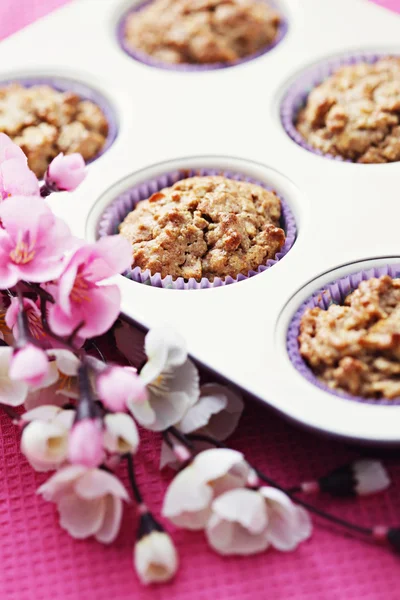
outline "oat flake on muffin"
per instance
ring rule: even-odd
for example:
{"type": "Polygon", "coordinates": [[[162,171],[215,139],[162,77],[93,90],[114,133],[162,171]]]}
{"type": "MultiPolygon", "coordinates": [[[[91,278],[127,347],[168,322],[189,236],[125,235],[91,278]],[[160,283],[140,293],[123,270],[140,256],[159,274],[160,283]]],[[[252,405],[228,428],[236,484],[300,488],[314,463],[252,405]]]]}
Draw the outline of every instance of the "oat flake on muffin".
{"type": "Polygon", "coordinates": [[[125,43],[133,50],[138,50],[158,60],[173,64],[181,63],[192,64],[232,63],[251,55],[271,45],[277,36],[281,19],[280,15],[263,0],[155,0],[139,11],[130,13],[127,18],[125,28],[125,43]]]}
{"type": "Polygon", "coordinates": [[[78,95],[70,92],[61,92],[48,85],[36,85],[25,87],[16,82],[0,88],[0,131],[8,135],[27,155],[29,166],[39,178],[43,177],[48,165],[55,156],[61,152],[67,154],[75,152],[81,153],[85,160],[89,160],[98,154],[104,145],[108,132],[108,124],[105,116],[99,107],[93,102],[81,99],[78,95]]]}
{"type": "Polygon", "coordinates": [[[400,397],[400,279],[394,279],[386,275],[379,278],[372,278],[359,284],[358,288],[345,299],[344,305],[332,304],[325,310],[318,307],[306,310],[300,324],[299,347],[300,353],[314,373],[319,379],[331,388],[341,390],[357,396],[368,398],[391,398],[400,397]]]}
{"type": "Polygon", "coordinates": [[[214,278],[235,277],[239,274],[247,274],[274,257],[284,245],[285,233],[279,226],[281,211],[280,200],[275,193],[255,184],[233,180],[220,176],[197,176],[179,181],[172,186],[155,193],[149,199],[140,201],[119,227],[120,233],[131,242],[133,266],[151,270],[152,275],[160,273],[163,278],[169,275],[175,279],[179,277],[200,281],[203,277],[213,282],[214,278]]]}
{"type": "Polygon", "coordinates": [[[305,106],[297,115],[296,128],[310,145],[324,153],[361,163],[386,163],[400,160],[400,57],[384,57],[373,63],[361,62],[351,65],[343,66],[310,92],[305,106]]]}

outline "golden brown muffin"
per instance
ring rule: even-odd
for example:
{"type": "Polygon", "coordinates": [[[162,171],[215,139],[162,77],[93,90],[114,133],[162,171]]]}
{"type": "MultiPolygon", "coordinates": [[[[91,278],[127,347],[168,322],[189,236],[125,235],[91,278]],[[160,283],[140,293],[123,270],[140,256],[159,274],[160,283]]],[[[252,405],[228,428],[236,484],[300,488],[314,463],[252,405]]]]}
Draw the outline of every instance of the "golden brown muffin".
{"type": "Polygon", "coordinates": [[[357,289],[347,297],[343,305],[332,304],[326,311],[318,307],[307,310],[301,319],[299,341],[301,354],[318,378],[330,387],[351,393],[358,396],[376,398],[392,398],[400,396],[400,279],[393,279],[387,275],[361,282],[357,289]]]}
{"type": "Polygon", "coordinates": [[[155,0],[145,8],[128,16],[125,29],[125,42],[133,50],[138,50],[159,60],[168,63],[189,63],[193,64],[222,63],[231,63],[260,51],[271,44],[277,36],[281,19],[280,15],[263,0],[155,0]]]}
{"type": "Polygon", "coordinates": [[[341,68],[312,90],[308,97],[306,105],[298,114],[296,126],[298,130],[311,146],[323,152],[361,163],[386,163],[400,160],[400,57],[383,58],[372,64],[362,62],[341,68]]]}
{"type": "Polygon", "coordinates": [[[285,243],[285,233],[279,226],[281,210],[280,201],[277,195],[255,184],[227,179],[221,176],[197,176],[179,181],[171,187],[163,189],[137,205],[120,226],[120,233],[132,243],[132,266],[150,270],[152,274],[160,273],[162,277],[169,275],[173,277],[194,278],[199,282],[203,276],[211,281],[216,277],[224,278],[228,276],[235,277],[241,273],[245,275],[276,255],[285,243]]]}
{"type": "Polygon", "coordinates": [[[0,88],[0,131],[6,134],[18,144],[27,156],[29,165],[38,178],[42,178],[51,160],[61,152],[65,153],[80,152],[86,161],[94,157],[104,146],[108,132],[108,123],[101,109],[94,103],[69,92],[60,92],[47,85],[36,85],[26,88],[16,82],[0,88]]]}

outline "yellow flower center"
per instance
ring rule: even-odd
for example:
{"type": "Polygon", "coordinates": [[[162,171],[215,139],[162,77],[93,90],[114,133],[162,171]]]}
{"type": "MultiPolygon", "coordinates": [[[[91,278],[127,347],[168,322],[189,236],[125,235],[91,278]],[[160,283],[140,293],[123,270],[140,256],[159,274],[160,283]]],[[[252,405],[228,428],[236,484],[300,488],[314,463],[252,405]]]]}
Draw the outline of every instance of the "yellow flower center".
{"type": "Polygon", "coordinates": [[[0,312],[0,331],[3,335],[12,333],[11,332],[11,331],[6,324],[5,319],[5,312],[0,312]]]}
{"type": "Polygon", "coordinates": [[[16,264],[26,264],[32,261],[36,254],[35,245],[33,241],[31,241],[29,232],[25,232],[19,231],[17,238],[17,243],[14,249],[10,253],[10,257],[12,261],[16,264]]]}
{"type": "Polygon", "coordinates": [[[89,288],[89,284],[82,274],[77,274],[76,278],[70,295],[72,302],[81,303],[85,301],[90,302],[90,296],[88,293],[89,288]]]}
{"type": "Polygon", "coordinates": [[[65,374],[60,371],[59,372],[58,389],[61,390],[65,391],[69,391],[71,389],[72,385],[72,377],[65,374]]]}

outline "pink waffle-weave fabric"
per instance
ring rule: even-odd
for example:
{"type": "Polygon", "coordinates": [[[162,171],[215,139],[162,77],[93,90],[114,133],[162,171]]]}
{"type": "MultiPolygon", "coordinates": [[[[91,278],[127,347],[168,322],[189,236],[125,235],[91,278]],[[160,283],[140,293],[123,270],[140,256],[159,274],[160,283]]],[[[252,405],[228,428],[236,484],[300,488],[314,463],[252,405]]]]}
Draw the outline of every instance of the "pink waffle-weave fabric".
{"type": "MultiPolygon", "coordinates": [[[[251,558],[223,559],[209,550],[201,533],[194,534],[172,530],[181,558],[181,568],[175,582],[162,587],[146,589],[140,586],[132,568],[132,551],[137,523],[132,507],[126,508],[121,532],[116,542],[110,548],[93,541],[73,541],[58,525],[54,505],[45,502],[34,494],[37,488],[47,476],[35,473],[19,453],[17,432],[6,416],[0,414],[0,600],[287,600],[399,600],[400,558],[388,551],[355,538],[346,537],[338,530],[316,522],[314,536],[294,553],[284,554],[273,551],[251,558]]],[[[239,429],[230,442],[233,447],[246,453],[248,459],[282,484],[291,485],[301,480],[310,479],[359,455],[362,451],[300,431],[266,409],[249,401],[239,429]]],[[[385,461],[393,481],[391,488],[380,496],[350,501],[323,501],[323,507],[366,526],[381,523],[400,525],[400,473],[399,452],[385,453],[385,461]]],[[[169,476],[158,472],[159,440],[154,434],[142,436],[140,456],[138,460],[138,479],[148,503],[155,512],[159,511],[169,476]]],[[[0,0],[0,40],[62,4],[66,0],[0,0]]],[[[400,11],[400,0],[379,0],[379,4],[400,11]]]]}

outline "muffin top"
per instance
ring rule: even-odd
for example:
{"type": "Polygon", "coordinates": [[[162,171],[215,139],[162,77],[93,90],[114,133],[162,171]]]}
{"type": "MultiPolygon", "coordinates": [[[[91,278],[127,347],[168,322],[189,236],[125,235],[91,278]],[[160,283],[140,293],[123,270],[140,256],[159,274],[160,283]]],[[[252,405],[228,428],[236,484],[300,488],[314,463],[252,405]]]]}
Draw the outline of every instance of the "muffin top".
{"type": "Polygon", "coordinates": [[[78,95],[70,92],[61,92],[47,85],[35,85],[31,87],[24,87],[16,82],[0,88],[0,131],[8,135],[27,155],[29,166],[38,178],[42,178],[51,160],[60,152],[67,153],[79,152],[86,161],[92,158],[103,148],[108,132],[108,123],[101,109],[93,102],[81,99],[78,95]]]}
{"type": "Polygon", "coordinates": [[[318,378],[330,387],[364,397],[391,399],[400,396],[400,279],[393,279],[387,275],[361,282],[357,289],[348,296],[343,305],[332,304],[326,311],[318,307],[307,310],[301,319],[299,341],[301,354],[318,378]]]}
{"type": "Polygon", "coordinates": [[[129,47],[142,52],[166,63],[189,63],[194,64],[221,63],[230,63],[255,53],[271,44],[276,38],[281,20],[280,15],[263,0],[154,0],[145,8],[128,16],[125,29],[125,41],[129,47]]]}
{"type": "Polygon", "coordinates": [[[385,57],[372,64],[361,62],[354,65],[342,67],[310,92],[306,105],[298,114],[296,126],[298,130],[311,146],[323,152],[361,163],[386,163],[400,160],[400,57],[385,57]]]}
{"type": "Polygon", "coordinates": [[[198,176],[178,181],[171,187],[163,189],[137,205],[120,226],[120,233],[132,243],[132,266],[150,270],[152,274],[160,273],[162,277],[169,275],[173,277],[194,278],[199,282],[203,276],[211,281],[216,277],[224,278],[228,276],[235,277],[241,273],[245,275],[276,255],[285,243],[285,233],[279,226],[281,210],[280,201],[276,194],[255,184],[227,179],[221,176],[198,176]]]}

